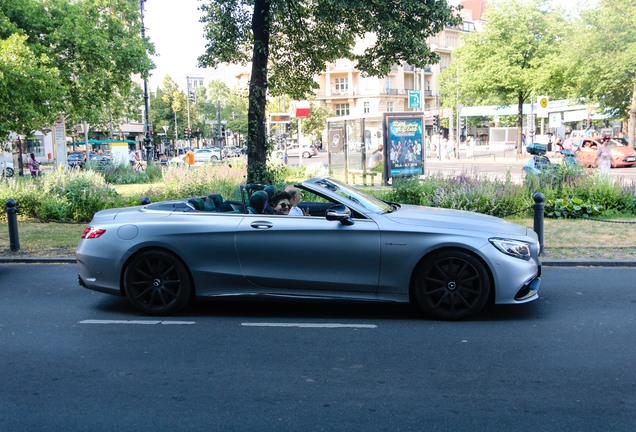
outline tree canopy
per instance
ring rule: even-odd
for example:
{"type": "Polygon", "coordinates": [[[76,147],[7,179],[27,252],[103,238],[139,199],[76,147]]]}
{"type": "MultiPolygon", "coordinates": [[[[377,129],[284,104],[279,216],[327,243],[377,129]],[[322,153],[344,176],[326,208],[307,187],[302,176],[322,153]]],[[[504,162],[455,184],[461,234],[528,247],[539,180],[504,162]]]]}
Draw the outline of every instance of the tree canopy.
{"type": "Polygon", "coordinates": [[[132,108],[141,106],[139,87],[131,78],[135,74],[145,77],[153,66],[149,56],[153,51],[153,46],[141,37],[139,2],[134,0],[0,0],[0,81],[2,112],[10,114],[0,118],[0,136],[5,137],[10,130],[22,133],[53,123],[55,117],[64,113],[73,123],[85,119],[92,124],[104,123],[113,118],[117,121],[132,108]],[[24,76],[33,76],[32,86],[24,85],[24,76]]]}
{"type": "Polygon", "coordinates": [[[393,64],[405,61],[417,67],[423,67],[440,59],[426,44],[427,38],[440,32],[447,25],[461,24],[455,8],[440,0],[405,0],[388,3],[384,0],[320,0],[308,1],[286,0],[211,0],[201,7],[204,14],[201,20],[205,25],[206,51],[199,59],[200,65],[213,67],[225,62],[245,64],[252,61],[252,69],[249,92],[248,135],[248,181],[268,181],[266,164],[267,152],[265,124],[265,111],[267,92],[273,95],[286,94],[295,99],[306,99],[317,86],[313,77],[324,70],[327,63],[343,57],[355,60],[359,70],[368,75],[385,76],[393,64]],[[363,49],[356,50],[356,43],[371,33],[376,41],[363,49]]]}
{"type": "Polygon", "coordinates": [[[629,119],[629,129],[630,143],[634,142],[636,122],[636,25],[636,3],[632,0],[601,0],[597,9],[582,12],[580,20],[576,22],[577,31],[570,33],[563,45],[563,66],[572,81],[576,83],[574,96],[599,103],[600,108],[613,117],[621,119],[629,119]]]}
{"type": "Polygon", "coordinates": [[[560,40],[569,27],[561,13],[548,9],[545,0],[506,0],[490,4],[485,17],[487,22],[483,30],[465,35],[463,45],[453,52],[453,62],[445,77],[446,82],[451,81],[457,62],[461,71],[459,81],[462,97],[473,104],[488,103],[507,105],[514,101],[518,104],[518,123],[519,131],[517,151],[521,154],[521,137],[523,122],[523,104],[534,93],[538,95],[544,92],[554,95],[562,92],[563,84],[559,70],[552,61],[560,52],[560,40]]]}

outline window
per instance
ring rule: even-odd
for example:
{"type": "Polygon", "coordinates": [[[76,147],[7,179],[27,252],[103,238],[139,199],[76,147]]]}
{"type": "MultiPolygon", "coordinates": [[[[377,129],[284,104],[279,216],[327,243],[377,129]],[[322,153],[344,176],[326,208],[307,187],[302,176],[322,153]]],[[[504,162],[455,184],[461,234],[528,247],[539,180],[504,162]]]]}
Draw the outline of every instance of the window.
{"type": "Polygon", "coordinates": [[[370,102],[366,101],[363,104],[363,112],[366,113],[370,113],[370,102]]]}
{"type": "Polygon", "coordinates": [[[335,107],[336,116],[346,116],[350,114],[349,104],[336,104],[335,107]]]}
{"type": "Polygon", "coordinates": [[[394,102],[390,101],[388,101],[386,105],[386,111],[389,112],[393,112],[394,110],[394,102]]]}
{"type": "Polygon", "coordinates": [[[346,78],[336,78],[335,81],[335,90],[338,92],[344,92],[348,91],[348,79],[346,78]]]}

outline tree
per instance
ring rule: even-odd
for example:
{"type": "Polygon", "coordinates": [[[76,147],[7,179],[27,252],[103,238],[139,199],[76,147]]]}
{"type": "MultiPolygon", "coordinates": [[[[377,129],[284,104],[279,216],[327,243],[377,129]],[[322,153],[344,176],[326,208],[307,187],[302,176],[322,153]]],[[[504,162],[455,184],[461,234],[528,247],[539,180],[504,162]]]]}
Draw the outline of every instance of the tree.
{"type": "MultiPolygon", "coordinates": [[[[32,99],[31,89],[17,79],[15,74],[3,74],[0,78],[0,88],[13,88],[16,93],[24,94],[23,102],[48,107],[48,113],[37,119],[37,126],[52,124],[55,117],[64,112],[74,123],[84,119],[93,124],[107,124],[112,117],[118,121],[126,113],[131,97],[139,98],[139,86],[133,82],[132,77],[136,73],[145,78],[153,65],[149,56],[155,51],[148,40],[141,38],[139,3],[135,0],[0,0],[0,41],[7,41],[10,37],[22,36],[23,44],[32,54],[21,53],[30,58],[32,70],[42,72],[48,70],[47,82],[56,91],[47,93],[45,100],[41,100],[44,93],[32,99]]],[[[20,115],[23,124],[33,124],[32,117],[20,115]]],[[[0,131],[8,129],[5,123],[0,131]]],[[[17,97],[13,103],[21,103],[17,97]]]]}
{"type": "Polygon", "coordinates": [[[454,15],[455,9],[444,1],[434,0],[404,0],[387,5],[386,0],[210,0],[200,8],[205,14],[200,20],[205,23],[205,36],[208,40],[206,51],[198,60],[201,66],[215,66],[224,62],[245,64],[251,59],[252,67],[249,91],[248,132],[248,181],[269,181],[266,163],[267,155],[265,112],[267,92],[273,95],[286,94],[295,99],[305,99],[317,86],[313,77],[324,69],[326,63],[343,57],[357,61],[357,68],[365,74],[376,76],[385,76],[393,64],[404,61],[421,68],[440,59],[425,43],[428,37],[437,34],[447,25],[457,25],[462,21],[454,15]],[[355,51],[355,43],[369,34],[375,35],[375,42],[362,51],[355,51]]]}
{"type": "Polygon", "coordinates": [[[12,131],[22,134],[27,133],[43,124],[47,124],[51,110],[55,111],[60,108],[59,100],[61,93],[59,86],[59,71],[51,65],[46,56],[42,56],[38,59],[25,43],[26,37],[14,34],[4,40],[0,40],[0,104],[2,115],[0,119],[0,143],[12,131]]]}
{"type": "MultiPolygon", "coordinates": [[[[563,83],[560,72],[553,60],[560,54],[560,41],[569,27],[562,14],[546,8],[545,0],[506,0],[490,4],[486,17],[487,22],[483,31],[465,35],[464,45],[453,52],[454,62],[459,62],[459,82],[462,97],[477,103],[485,100],[506,106],[514,101],[518,104],[517,124],[519,129],[517,141],[517,153],[522,154],[523,103],[534,94],[546,93],[555,95],[559,93],[563,83]]],[[[456,65],[451,65],[445,77],[447,81],[455,77],[456,65]]]]}
{"type": "Polygon", "coordinates": [[[302,120],[302,130],[304,135],[310,135],[314,137],[322,135],[322,131],[326,128],[326,122],[327,118],[331,115],[328,111],[322,108],[316,106],[312,106],[310,112],[309,116],[302,120]]]}
{"type": "Polygon", "coordinates": [[[155,125],[154,129],[160,131],[162,126],[169,125],[169,134],[175,136],[175,140],[179,135],[183,136],[182,130],[187,127],[187,104],[185,92],[181,91],[177,83],[168,75],[163,78],[162,86],[158,87],[154,96],[150,100],[150,107],[149,116],[152,124],[155,125]]]}
{"type": "Polygon", "coordinates": [[[629,119],[629,126],[628,130],[630,143],[634,143],[636,124],[636,26],[636,3],[632,0],[601,0],[597,9],[583,12],[581,21],[577,25],[578,32],[572,34],[565,42],[564,59],[564,68],[577,83],[575,96],[599,103],[601,109],[615,118],[629,119]]]}

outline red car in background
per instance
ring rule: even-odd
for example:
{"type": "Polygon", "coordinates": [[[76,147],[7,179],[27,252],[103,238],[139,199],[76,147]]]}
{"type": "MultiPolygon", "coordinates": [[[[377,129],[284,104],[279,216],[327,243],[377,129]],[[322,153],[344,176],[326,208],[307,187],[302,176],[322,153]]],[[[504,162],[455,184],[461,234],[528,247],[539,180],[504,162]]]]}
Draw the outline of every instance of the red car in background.
{"type": "MultiPolygon", "coordinates": [[[[577,162],[585,166],[596,166],[595,162],[597,149],[600,145],[600,141],[594,138],[588,137],[575,137],[566,139],[563,143],[563,148],[569,149],[573,150],[576,155],[577,162]]],[[[629,146],[623,144],[617,140],[611,139],[608,145],[611,151],[611,167],[630,167],[636,164],[636,150],[629,146]]]]}

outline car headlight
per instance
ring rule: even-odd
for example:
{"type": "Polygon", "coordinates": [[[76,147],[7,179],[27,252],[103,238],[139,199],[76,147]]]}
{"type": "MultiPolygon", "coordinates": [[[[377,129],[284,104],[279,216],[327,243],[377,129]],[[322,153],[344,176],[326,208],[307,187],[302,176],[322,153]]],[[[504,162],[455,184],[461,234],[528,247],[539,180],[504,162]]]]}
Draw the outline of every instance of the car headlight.
{"type": "Polygon", "coordinates": [[[531,256],[530,247],[528,243],[516,240],[507,239],[499,238],[491,238],[489,240],[493,246],[503,253],[514,257],[526,260],[530,259],[531,256]]]}

